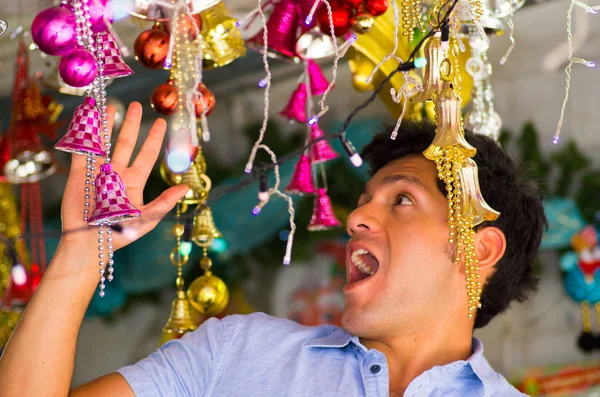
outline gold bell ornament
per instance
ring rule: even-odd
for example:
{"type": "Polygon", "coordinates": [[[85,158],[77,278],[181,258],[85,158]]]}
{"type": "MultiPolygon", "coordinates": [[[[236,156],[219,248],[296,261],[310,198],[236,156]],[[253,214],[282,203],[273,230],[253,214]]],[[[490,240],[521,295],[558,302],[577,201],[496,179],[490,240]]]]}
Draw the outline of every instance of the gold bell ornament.
{"type": "Polygon", "coordinates": [[[224,3],[221,1],[212,7],[200,13],[202,23],[201,34],[202,38],[203,62],[203,68],[208,69],[220,67],[224,66],[245,55],[246,53],[246,46],[241,34],[236,24],[236,20],[230,14],[224,3]]]}
{"type": "Polygon", "coordinates": [[[168,320],[163,328],[160,343],[161,346],[169,340],[178,339],[188,332],[193,331],[197,328],[197,324],[194,320],[194,314],[183,288],[184,286],[184,281],[182,273],[182,267],[187,263],[189,256],[181,253],[181,239],[185,231],[184,225],[179,222],[182,203],[177,203],[177,221],[173,228],[173,232],[176,237],[176,247],[171,251],[170,258],[172,264],[177,267],[177,272],[176,285],[177,289],[176,298],[173,300],[171,312],[168,320]]]}
{"type": "Polygon", "coordinates": [[[189,168],[181,174],[181,179],[180,183],[187,185],[189,189],[183,199],[183,202],[188,205],[194,205],[203,202],[207,197],[212,184],[210,179],[201,171],[201,167],[196,162],[192,162],[189,168]]]}
{"type": "Polygon", "coordinates": [[[193,222],[192,241],[202,246],[206,245],[209,246],[213,243],[214,239],[222,237],[214,222],[214,219],[210,207],[206,206],[195,216],[193,222]]]}

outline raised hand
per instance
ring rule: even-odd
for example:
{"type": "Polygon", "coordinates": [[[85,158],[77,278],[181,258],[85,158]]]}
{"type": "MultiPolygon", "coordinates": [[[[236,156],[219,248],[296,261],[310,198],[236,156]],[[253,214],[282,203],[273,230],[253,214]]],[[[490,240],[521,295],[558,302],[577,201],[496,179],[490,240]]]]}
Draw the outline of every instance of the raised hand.
{"type": "MultiPolygon", "coordinates": [[[[180,185],[172,187],[163,192],[159,197],[145,205],[143,201],[143,191],[146,183],[160,152],[166,129],[166,122],[162,119],[157,119],[152,126],[146,139],[135,160],[130,164],[133,151],[137,142],[142,116],[142,106],[136,102],[132,102],[129,107],[115,146],[111,161],[112,167],[121,177],[131,202],[141,211],[142,215],[134,220],[124,222],[123,225],[129,233],[113,233],[113,249],[116,250],[128,244],[152,230],[158,223],[175,205],[178,200],[186,194],[188,187],[180,185]]],[[[62,202],[62,215],[63,235],[61,239],[61,244],[68,244],[75,243],[81,249],[97,249],[97,227],[89,226],[83,221],[86,165],[85,155],[73,155],[71,167],[62,202]]],[[[110,107],[107,109],[109,124],[109,131],[112,131],[115,109],[110,107]]],[[[93,211],[94,202],[91,198],[89,210],[91,215],[93,211]]],[[[102,161],[98,158],[96,166],[97,171],[102,161]]]]}

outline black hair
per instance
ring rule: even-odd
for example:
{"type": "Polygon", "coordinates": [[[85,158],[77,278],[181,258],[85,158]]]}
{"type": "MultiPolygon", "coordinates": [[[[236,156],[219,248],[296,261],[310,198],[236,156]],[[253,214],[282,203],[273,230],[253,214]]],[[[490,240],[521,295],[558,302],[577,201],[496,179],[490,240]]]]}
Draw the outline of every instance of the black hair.
{"type": "MultiPolygon", "coordinates": [[[[479,182],[482,195],[490,206],[502,214],[497,220],[479,225],[477,229],[489,226],[496,226],[504,233],[506,240],[506,252],[495,266],[495,271],[487,281],[482,291],[481,300],[482,308],[478,310],[474,328],[481,328],[487,325],[494,317],[508,309],[513,300],[521,302],[526,300],[536,291],[539,280],[534,273],[533,262],[542,238],[547,222],[542,203],[542,196],[535,182],[524,177],[522,170],[494,140],[486,136],[465,131],[465,139],[478,150],[474,158],[478,166],[479,182]]],[[[363,148],[362,156],[369,165],[371,175],[392,161],[414,154],[421,154],[431,143],[435,134],[435,124],[429,121],[411,121],[402,122],[396,140],[390,140],[390,128],[376,135],[370,143],[363,148]]],[[[442,195],[446,196],[445,185],[439,178],[437,185],[442,195]]]]}

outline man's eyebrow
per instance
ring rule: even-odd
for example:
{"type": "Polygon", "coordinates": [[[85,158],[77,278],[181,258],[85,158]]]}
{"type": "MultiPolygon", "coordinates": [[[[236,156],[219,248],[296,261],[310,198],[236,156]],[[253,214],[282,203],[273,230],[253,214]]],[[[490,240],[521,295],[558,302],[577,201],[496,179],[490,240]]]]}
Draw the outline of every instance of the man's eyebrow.
{"type": "MultiPolygon", "coordinates": [[[[387,176],[382,179],[381,185],[388,185],[396,183],[400,181],[403,181],[423,189],[425,189],[425,187],[420,179],[414,176],[402,174],[393,174],[387,176]]],[[[363,194],[368,195],[368,186],[366,183],[363,190],[363,194]]]]}

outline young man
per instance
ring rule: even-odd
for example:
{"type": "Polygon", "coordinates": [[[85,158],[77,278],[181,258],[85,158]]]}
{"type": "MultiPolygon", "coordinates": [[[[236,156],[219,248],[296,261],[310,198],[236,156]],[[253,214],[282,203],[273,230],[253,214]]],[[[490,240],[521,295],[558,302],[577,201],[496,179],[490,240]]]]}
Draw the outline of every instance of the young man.
{"type": "MultiPolygon", "coordinates": [[[[447,204],[444,187],[437,178],[436,165],[421,155],[433,139],[435,128],[431,123],[405,123],[395,142],[386,133],[375,137],[363,153],[374,174],[366,186],[355,211],[348,217],[347,230],[351,237],[347,251],[348,282],[344,289],[346,304],[342,320],[344,329],[331,326],[306,327],[262,314],[208,320],[196,331],[169,343],[140,362],[69,392],[78,330],[98,281],[96,230],[82,222],[85,158],[74,155],[62,207],[64,233],[59,248],[0,361],[0,396],[236,396],[423,396],[500,397],[521,396],[485,360],[481,343],[472,337],[473,329],[486,325],[494,316],[506,310],[513,300],[523,301],[537,286],[531,264],[540,242],[545,221],[540,195],[534,184],[521,179],[515,165],[492,140],[467,133],[466,138],[476,148],[481,190],[488,204],[502,213],[498,220],[478,227],[474,242],[483,284],[482,306],[475,319],[469,319],[464,264],[453,260],[453,247],[448,243],[447,204]]],[[[136,160],[129,166],[141,119],[141,105],[131,104],[113,154],[113,167],[120,173],[133,203],[142,210],[142,218],[127,224],[141,236],[151,230],[187,191],[185,186],[172,187],[146,206],[142,201],[143,186],[158,156],[166,125],[162,119],[155,122],[136,160]]],[[[113,232],[115,249],[132,242],[113,232]]]]}

